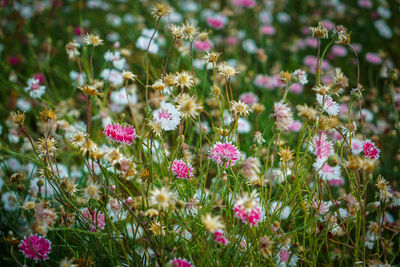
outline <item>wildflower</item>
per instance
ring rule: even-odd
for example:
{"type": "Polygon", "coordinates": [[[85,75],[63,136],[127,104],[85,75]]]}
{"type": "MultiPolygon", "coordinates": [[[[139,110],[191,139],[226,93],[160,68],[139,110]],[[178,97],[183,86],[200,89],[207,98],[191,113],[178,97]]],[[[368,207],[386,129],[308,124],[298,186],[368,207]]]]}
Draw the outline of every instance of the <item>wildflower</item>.
{"type": "Polygon", "coordinates": [[[235,212],[237,217],[242,220],[245,224],[249,223],[251,225],[249,226],[254,226],[258,224],[262,219],[262,214],[258,203],[256,199],[256,195],[255,192],[249,194],[246,192],[243,196],[236,201],[234,206],[233,208],[235,212]]]}
{"type": "Polygon", "coordinates": [[[265,107],[264,105],[259,103],[256,103],[252,105],[252,110],[257,114],[261,114],[263,111],[264,113],[265,107]]]}
{"type": "Polygon", "coordinates": [[[225,143],[217,142],[209,152],[209,158],[217,164],[217,165],[226,167],[231,166],[233,166],[239,158],[240,154],[238,150],[235,146],[228,142],[225,143]]]}
{"type": "Polygon", "coordinates": [[[220,75],[221,74],[226,77],[224,78],[229,78],[238,74],[239,72],[239,70],[235,67],[229,65],[225,62],[221,62],[223,63],[218,64],[217,68],[220,75]]]}
{"type": "Polygon", "coordinates": [[[19,111],[11,113],[11,120],[18,125],[21,126],[24,124],[25,116],[25,112],[22,112],[22,113],[19,111]]]}
{"type": "Polygon", "coordinates": [[[318,26],[316,27],[310,27],[309,29],[311,30],[312,34],[313,37],[318,38],[328,38],[328,29],[324,26],[323,22],[319,22],[318,26]]]}
{"type": "Polygon", "coordinates": [[[29,93],[29,95],[33,98],[39,98],[45,93],[46,87],[43,85],[41,85],[39,80],[35,78],[30,78],[27,83],[28,85],[29,86],[25,87],[25,92],[29,93]]]}
{"type": "Polygon", "coordinates": [[[183,72],[177,72],[175,75],[174,83],[182,89],[186,87],[187,88],[188,88],[192,87],[194,83],[194,79],[193,76],[186,71],[181,71],[183,72]]]}
{"type": "Polygon", "coordinates": [[[150,86],[148,87],[152,88],[157,91],[162,91],[166,88],[166,84],[161,80],[159,80],[161,79],[157,80],[150,86]]]}
{"type": "Polygon", "coordinates": [[[294,82],[298,82],[302,85],[306,85],[308,82],[306,73],[302,70],[300,69],[296,69],[292,74],[291,78],[294,82]]]}
{"type": "Polygon", "coordinates": [[[248,105],[239,100],[240,101],[236,101],[232,100],[230,103],[230,109],[235,116],[238,117],[246,117],[249,115],[250,109],[248,105]]]}
{"type": "Polygon", "coordinates": [[[221,230],[219,229],[214,232],[214,240],[218,243],[225,245],[228,245],[230,243],[228,239],[225,237],[223,235],[224,232],[221,230]]]}
{"type": "Polygon", "coordinates": [[[363,146],[363,148],[364,156],[367,157],[371,159],[378,159],[380,151],[375,144],[375,143],[370,140],[365,140],[363,146]]]}
{"type": "Polygon", "coordinates": [[[95,210],[94,209],[92,213],[89,209],[90,208],[85,208],[85,209],[81,211],[83,216],[86,220],[89,225],[90,230],[91,232],[95,232],[97,228],[98,229],[103,230],[105,226],[105,216],[102,212],[95,210]]]}
{"type": "MultiPolygon", "coordinates": [[[[96,149],[96,145],[91,139],[86,136],[85,135],[84,140],[80,145],[79,148],[80,152],[84,155],[86,155],[86,153],[91,153],[96,149]]],[[[76,136],[74,137],[80,137],[78,136],[80,135],[76,136]]]]}
{"type": "Polygon", "coordinates": [[[341,178],[341,172],[340,167],[339,165],[332,167],[327,163],[327,159],[323,158],[317,158],[313,165],[314,169],[318,171],[318,175],[324,180],[337,180],[341,178]]]}
{"type": "Polygon", "coordinates": [[[69,180],[65,181],[65,190],[69,195],[74,196],[77,191],[77,186],[72,180],[69,180]]]}
{"type": "Polygon", "coordinates": [[[46,122],[50,120],[54,120],[57,119],[57,115],[55,111],[51,108],[49,109],[47,106],[39,112],[39,117],[42,121],[46,122]]]}
{"type": "Polygon", "coordinates": [[[190,23],[187,20],[186,24],[184,24],[181,26],[182,30],[182,37],[185,39],[192,41],[196,35],[198,30],[195,23],[194,22],[190,23]]]}
{"type": "Polygon", "coordinates": [[[23,253],[25,257],[29,259],[29,258],[34,259],[36,263],[41,260],[44,261],[46,260],[50,257],[48,256],[51,251],[51,242],[45,238],[39,235],[33,235],[29,236],[25,236],[24,238],[18,246],[21,253],[23,253]]]}
{"type": "Polygon", "coordinates": [[[388,186],[388,182],[381,176],[379,176],[377,180],[377,181],[376,185],[379,190],[387,190],[388,186]]]}
{"type": "Polygon", "coordinates": [[[279,79],[282,83],[287,84],[290,82],[292,75],[289,71],[281,71],[279,74],[279,79]]]}
{"type": "Polygon", "coordinates": [[[209,213],[208,213],[204,215],[203,214],[201,218],[202,222],[207,230],[211,233],[215,233],[218,230],[224,229],[225,228],[224,224],[223,224],[220,216],[216,216],[214,217],[209,213]]]}
{"type": "Polygon", "coordinates": [[[158,19],[165,16],[172,11],[171,7],[166,4],[163,2],[159,3],[156,3],[153,5],[151,14],[156,18],[158,19]]]}
{"type": "Polygon", "coordinates": [[[130,125],[123,126],[118,123],[111,123],[106,126],[104,133],[109,139],[116,141],[115,142],[131,145],[132,141],[136,139],[136,136],[135,129],[130,125]]]}
{"type": "Polygon", "coordinates": [[[31,201],[26,201],[22,207],[24,210],[30,210],[34,209],[36,205],[35,202],[31,201]]]}
{"type": "Polygon", "coordinates": [[[278,102],[274,102],[274,116],[275,117],[278,128],[282,130],[287,131],[292,123],[293,123],[293,114],[287,104],[282,101],[278,102]]]}
{"type": "Polygon", "coordinates": [[[154,120],[149,120],[147,124],[151,129],[153,133],[154,134],[159,137],[161,137],[162,127],[161,129],[161,124],[158,122],[154,120]]]}
{"type": "Polygon", "coordinates": [[[49,136],[47,138],[45,137],[41,137],[37,142],[37,147],[39,151],[39,155],[44,156],[50,154],[48,155],[53,155],[57,150],[56,145],[56,141],[53,137],[49,136]]]}
{"type": "Polygon", "coordinates": [[[103,95],[103,93],[100,93],[95,86],[86,84],[82,84],[77,88],[82,91],[87,95],[90,96],[98,96],[102,97],[103,95]]]}
{"type": "Polygon", "coordinates": [[[115,165],[121,162],[124,158],[124,156],[120,153],[118,148],[113,148],[107,152],[105,159],[113,165],[115,165]]]}
{"type": "Polygon", "coordinates": [[[351,40],[350,35],[350,33],[348,33],[346,28],[345,27],[341,25],[337,25],[333,32],[336,36],[335,36],[336,41],[335,42],[339,44],[345,45],[349,44],[351,40]]]}
{"type": "Polygon", "coordinates": [[[260,250],[264,257],[267,257],[271,255],[271,251],[273,243],[268,236],[264,236],[260,238],[259,242],[259,246],[260,250]]]}
{"type": "Polygon", "coordinates": [[[326,95],[328,95],[331,88],[329,85],[318,85],[320,86],[316,86],[311,89],[314,90],[317,94],[325,96],[326,95]]]}
{"type": "Polygon", "coordinates": [[[13,191],[2,193],[1,200],[3,204],[4,210],[11,212],[15,211],[17,210],[19,206],[19,202],[17,193],[13,191]]]}
{"type": "Polygon", "coordinates": [[[196,118],[199,114],[199,112],[203,109],[202,105],[198,103],[196,97],[190,95],[185,93],[182,93],[177,96],[176,101],[178,105],[177,106],[177,107],[179,111],[182,115],[182,117],[187,118],[196,118]]]}
{"type": "Polygon", "coordinates": [[[169,25],[169,29],[171,33],[174,37],[174,38],[178,39],[182,38],[182,27],[171,24],[169,25]]]}
{"type": "Polygon", "coordinates": [[[149,229],[151,230],[149,231],[152,231],[155,236],[161,235],[162,236],[166,235],[165,234],[165,229],[164,231],[165,226],[162,226],[160,222],[155,221],[153,222],[152,222],[149,229]]]}
{"type": "Polygon", "coordinates": [[[292,160],[293,158],[293,154],[294,152],[287,147],[285,147],[281,149],[279,153],[280,157],[281,157],[281,161],[286,162],[288,162],[292,160]]]}
{"type": "Polygon", "coordinates": [[[121,74],[124,80],[128,81],[129,80],[134,81],[136,77],[136,75],[135,75],[130,71],[123,70],[121,74]]]}
{"type": "Polygon", "coordinates": [[[329,157],[333,151],[333,145],[331,141],[327,140],[327,135],[323,132],[313,137],[312,142],[312,146],[313,152],[316,157],[320,159],[325,159],[329,157]]]}
{"type": "Polygon", "coordinates": [[[103,44],[103,40],[99,38],[99,36],[94,34],[90,34],[88,33],[83,37],[83,41],[87,44],[85,45],[93,45],[95,47],[103,44]]]}
{"type": "Polygon", "coordinates": [[[74,258],[70,259],[68,259],[67,257],[65,258],[64,259],[60,261],[59,267],[76,267],[79,265],[72,263],[74,262],[74,258]]]}
{"type": "Polygon", "coordinates": [[[162,187],[161,189],[156,188],[150,192],[150,205],[158,207],[160,209],[168,209],[169,206],[172,200],[173,195],[172,194],[166,187],[162,187]]]}
{"type": "Polygon", "coordinates": [[[317,94],[317,100],[319,105],[323,107],[323,111],[332,116],[337,116],[337,115],[339,112],[340,106],[334,101],[333,100],[331,96],[327,95],[325,97],[319,94],[317,94]]]}
{"type": "Polygon", "coordinates": [[[188,181],[192,175],[193,169],[189,163],[187,164],[185,164],[185,162],[181,160],[174,160],[170,169],[177,178],[186,178],[188,181]]]}
{"type": "Polygon", "coordinates": [[[99,199],[100,201],[100,197],[99,186],[97,184],[93,183],[89,183],[87,187],[86,187],[84,191],[84,195],[87,200],[92,199],[92,198],[98,201],[99,199]]]}
{"type": "Polygon", "coordinates": [[[190,261],[185,260],[187,259],[175,258],[177,259],[174,259],[169,262],[172,266],[173,267],[193,267],[193,266],[190,261]]]}
{"type": "Polygon", "coordinates": [[[243,162],[241,170],[243,174],[248,180],[249,183],[252,184],[260,184],[261,181],[260,180],[259,176],[260,172],[261,164],[258,158],[250,157],[243,162]]]}
{"type": "Polygon", "coordinates": [[[218,58],[221,54],[221,53],[214,51],[209,51],[211,52],[207,52],[203,57],[204,60],[210,63],[214,63],[217,62],[218,58]]]}
{"type": "Polygon", "coordinates": [[[72,42],[67,43],[65,47],[66,51],[67,54],[69,59],[71,60],[76,58],[79,57],[80,53],[78,49],[80,45],[76,42],[74,41],[70,41],[72,42]]]}
{"type": "Polygon", "coordinates": [[[181,113],[175,108],[175,106],[170,103],[167,103],[163,101],[160,105],[159,109],[153,112],[153,117],[154,121],[160,124],[161,128],[162,129],[166,131],[175,130],[176,128],[179,124],[181,120],[180,117],[181,117],[181,113]]]}
{"type": "Polygon", "coordinates": [[[298,115],[307,119],[312,120],[316,120],[317,116],[317,111],[311,107],[310,107],[305,104],[303,105],[297,105],[296,108],[298,112],[298,115]]]}

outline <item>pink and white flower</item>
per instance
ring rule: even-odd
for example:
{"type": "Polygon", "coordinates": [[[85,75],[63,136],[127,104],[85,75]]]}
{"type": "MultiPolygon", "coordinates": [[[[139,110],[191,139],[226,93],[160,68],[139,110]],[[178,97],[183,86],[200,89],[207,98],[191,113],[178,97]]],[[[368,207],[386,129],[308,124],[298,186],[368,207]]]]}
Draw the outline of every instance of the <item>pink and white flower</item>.
{"type": "Polygon", "coordinates": [[[333,146],[332,142],[328,140],[327,135],[323,132],[320,133],[313,137],[312,142],[312,149],[315,156],[319,159],[326,159],[330,156],[333,151],[333,146]]]}
{"type": "Polygon", "coordinates": [[[278,128],[285,131],[289,130],[290,125],[293,123],[293,114],[291,110],[287,104],[282,101],[274,103],[274,117],[275,117],[278,128]]]}
{"type": "Polygon", "coordinates": [[[375,144],[375,143],[370,140],[365,140],[363,146],[363,148],[364,156],[369,158],[372,159],[378,159],[379,157],[380,151],[375,144]]]}
{"type": "Polygon", "coordinates": [[[218,243],[225,245],[228,245],[230,243],[228,239],[222,234],[224,234],[223,230],[219,230],[219,229],[214,232],[214,240],[218,243]]]}
{"type": "Polygon", "coordinates": [[[175,130],[176,128],[179,124],[181,120],[180,117],[181,117],[181,113],[177,110],[175,106],[170,103],[166,103],[164,100],[160,105],[159,109],[153,112],[153,117],[156,122],[160,124],[161,128],[166,131],[175,130]]]}
{"type": "Polygon", "coordinates": [[[253,92],[246,92],[248,93],[244,93],[239,96],[239,100],[244,103],[250,106],[252,106],[254,104],[258,103],[259,99],[253,92]]]}
{"type": "Polygon", "coordinates": [[[322,106],[323,106],[323,111],[332,116],[337,116],[339,112],[340,106],[334,101],[333,100],[331,96],[327,95],[325,97],[319,94],[317,94],[317,100],[319,105],[322,106]]]}
{"type": "Polygon", "coordinates": [[[41,85],[39,79],[34,78],[30,78],[27,82],[28,86],[26,87],[25,88],[25,92],[29,93],[29,95],[33,98],[39,98],[45,93],[46,87],[43,85],[41,85]]]}
{"type": "Polygon", "coordinates": [[[314,169],[318,171],[318,174],[321,179],[328,181],[333,180],[337,180],[341,178],[341,170],[339,165],[332,167],[328,165],[327,160],[326,158],[317,158],[313,165],[314,169]]]}
{"type": "Polygon", "coordinates": [[[136,137],[136,133],[134,128],[130,125],[123,126],[118,123],[111,123],[106,126],[106,127],[104,131],[104,134],[110,139],[115,141],[116,142],[130,145],[132,142],[136,137]]]}
{"type": "Polygon", "coordinates": [[[103,230],[105,226],[105,215],[99,211],[94,210],[92,213],[88,208],[85,208],[82,212],[83,217],[86,219],[88,224],[89,224],[90,230],[90,231],[95,232],[97,228],[98,229],[103,230]]]}
{"type": "Polygon", "coordinates": [[[222,167],[223,166],[225,167],[232,166],[238,161],[240,157],[240,153],[238,149],[235,146],[228,142],[225,143],[217,142],[209,152],[209,158],[213,161],[218,165],[222,167]]]}
{"type": "Polygon", "coordinates": [[[43,237],[38,235],[32,235],[28,237],[27,236],[20,242],[19,247],[20,252],[24,254],[26,258],[30,258],[35,260],[36,263],[40,260],[44,261],[48,259],[49,257],[48,255],[51,251],[51,241],[50,241],[43,237]]]}
{"type": "Polygon", "coordinates": [[[186,178],[188,181],[191,176],[192,178],[193,170],[193,169],[190,164],[191,163],[185,164],[186,163],[182,160],[174,160],[170,169],[177,178],[182,178],[180,179],[186,178]]]}

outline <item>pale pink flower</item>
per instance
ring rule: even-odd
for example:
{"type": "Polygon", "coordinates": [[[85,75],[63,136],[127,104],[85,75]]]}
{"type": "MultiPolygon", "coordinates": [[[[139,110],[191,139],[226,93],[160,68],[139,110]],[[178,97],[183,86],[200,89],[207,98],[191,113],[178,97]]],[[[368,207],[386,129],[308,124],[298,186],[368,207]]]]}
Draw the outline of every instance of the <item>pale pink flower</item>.
{"type": "Polygon", "coordinates": [[[32,235],[24,238],[19,245],[19,250],[24,254],[26,258],[31,258],[35,260],[36,263],[40,260],[46,260],[49,258],[48,255],[51,251],[51,242],[45,238],[41,236],[37,235],[32,235]]]}
{"type": "Polygon", "coordinates": [[[220,29],[224,28],[227,22],[227,18],[225,16],[217,15],[213,17],[208,17],[206,20],[208,26],[215,29],[220,29]]]}
{"type": "Polygon", "coordinates": [[[99,211],[94,210],[92,213],[88,208],[85,208],[82,212],[83,217],[86,219],[88,224],[89,224],[90,230],[90,231],[95,232],[97,228],[101,230],[103,230],[105,226],[105,215],[99,211]]]}
{"type": "Polygon", "coordinates": [[[287,131],[292,123],[293,123],[293,114],[291,110],[287,104],[282,101],[274,103],[274,117],[275,117],[278,128],[282,130],[287,131]]]}
{"type": "Polygon", "coordinates": [[[291,92],[297,94],[301,94],[303,92],[304,88],[300,83],[293,83],[289,90],[291,92]]]}
{"type": "Polygon", "coordinates": [[[240,154],[238,150],[235,146],[228,142],[225,143],[217,142],[209,152],[209,158],[217,164],[217,165],[226,167],[231,166],[232,166],[236,163],[240,156],[240,154]]]}
{"type": "Polygon", "coordinates": [[[372,7],[372,2],[369,0],[358,0],[358,5],[361,7],[369,9],[372,7]]]}
{"type": "Polygon", "coordinates": [[[355,156],[356,155],[360,154],[363,150],[364,142],[362,140],[355,138],[354,137],[351,141],[352,152],[355,156]]]}
{"type": "Polygon", "coordinates": [[[262,26],[261,30],[262,34],[269,36],[271,36],[275,34],[275,28],[271,25],[264,25],[266,26],[262,26]]]}
{"type": "Polygon", "coordinates": [[[279,253],[280,261],[281,261],[285,263],[288,263],[291,255],[291,252],[289,250],[283,249],[282,250],[281,249],[279,253]]]}
{"type": "Polygon", "coordinates": [[[334,178],[328,181],[329,185],[334,186],[340,186],[344,185],[344,179],[342,177],[338,177],[337,179],[334,178]]]}
{"type": "Polygon", "coordinates": [[[252,8],[253,7],[256,5],[256,1],[254,0],[232,0],[233,5],[240,7],[252,8]]]}
{"type": "Polygon", "coordinates": [[[295,132],[301,131],[300,130],[302,126],[302,124],[299,120],[295,120],[295,122],[294,120],[290,126],[289,125],[289,130],[295,132]]]}
{"type": "Polygon", "coordinates": [[[29,95],[33,98],[39,98],[45,93],[46,87],[40,83],[39,79],[34,78],[30,78],[27,82],[28,87],[25,87],[25,92],[29,93],[29,95]]]}
{"type": "Polygon", "coordinates": [[[365,140],[363,146],[363,148],[364,156],[367,157],[371,159],[378,159],[380,151],[375,144],[375,143],[370,140],[365,140]]]}
{"type": "Polygon", "coordinates": [[[177,178],[186,178],[188,181],[190,177],[192,177],[193,168],[191,166],[189,162],[187,165],[186,165],[184,161],[180,160],[174,160],[170,169],[177,178]]]}
{"type": "Polygon", "coordinates": [[[257,103],[259,100],[259,98],[255,94],[251,92],[246,92],[248,93],[244,93],[239,96],[239,100],[244,103],[248,105],[248,106],[252,106],[252,105],[257,103]]]}
{"type": "Polygon", "coordinates": [[[328,212],[329,208],[329,204],[326,202],[320,200],[316,200],[316,198],[314,195],[313,200],[313,205],[316,210],[319,214],[326,214],[324,213],[328,212]]]}
{"type": "Polygon", "coordinates": [[[346,48],[344,46],[340,45],[333,45],[331,49],[333,55],[340,57],[344,57],[347,56],[348,52],[346,48]]]}
{"type": "Polygon", "coordinates": [[[366,53],[365,57],[366,61],[372,64],[376,65],[381,64],[383,60],[382,59],[380,56],[375,53],[369,52],[370,53],[366,53]]]}
{"type": "Polygon", "coordinates": [[[312,146],[313,152],[316,157],[320,159],[324,159],[328,158],[333,151],[333,146],[332,142],[327,139],[327,135],[323,132],[320,133],[315,136],[314,135],[312,142],[312,146]]]}
{"type": "Polygon", "coordinates": [[[123,126],[118,123],[111,123],[106,126],[104,133],[109,139],[116,141],[117,143],[129,144],[129,146],[136,137],[135,129],[130,125],[123,126]]]}
{"type": "Polygon", "coordinates": [[[174,259],[170,261],[170,264],[175,267],[190,267],[194,266],[190,262],[185,259],[177,258],[178,259],[174,259]]]}
{"type": "Polygon", "coordinates": [[[339,112],[340,106],[339,108],[339,104],[334,101],[333,100],[331,96],[327,95],[325,97],[319,94],[317,94],[317,100],[319,105],[322,106],[323,106],[323,111],[332,116],[337,116],[339,112]]]}
{"type": "Polygon", "coordinates": [[[318,170],[318,174],[321,179],[329,181],[332,180],[336,180],[341,178],[341,173],[340,166],[338,165],[333,167],[329,166],[327,162],[326,163],[327,158],[317,158],[313,165],[314,169],[318,170]]]}
{"type": "Polygon", "coordinates": [[[225,236],[224,238],[223,232],[224,234],[223,230],[216,230],[214,233],[214,240],[218,243],[225,245],[228,245],[230,243],[228,239],[225,236]]]}
{"type": "Polygon", "coordinates": [[[176,128],[179,124],[181,120],[181,114],[178,110],[173,104],[162,101],[159,109],[153,112],[153,117],[156,122],[160,124],[161,128],[166,131],[175,130],[176,128]]]}
{"type": "Polygon", "coordinates": [[[199,51],[204,52],[209,51],[211,47],[211,45],[206,41],[197,41],[193,43],[194,48],[199,51]]]}

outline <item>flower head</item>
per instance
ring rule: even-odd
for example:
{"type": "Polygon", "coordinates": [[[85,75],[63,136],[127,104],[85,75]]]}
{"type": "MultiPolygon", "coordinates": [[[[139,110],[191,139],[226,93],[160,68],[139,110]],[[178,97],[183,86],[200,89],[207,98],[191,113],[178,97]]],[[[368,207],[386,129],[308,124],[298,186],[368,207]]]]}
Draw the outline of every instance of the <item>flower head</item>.
{"type": "Polygon", "coordinates": [[[180,117],[181,117],[181,113],[177,110],[175,106],[170,103],[167,103],[163,101],[160,105],[159,109],[153,112],[153,118],[155,122],[159,123],[162,129],[166,131],[175,130],[176,128],[179,124],[181,120],[180,117]]]}
{"type": "Polygon", "coordinates": [[[234,76],[239,73],[239,70],[237,68],[227,64],[226,62],[221,62],[223,63],[218,64],[217,68],[219,73],[226,77],[226,78],[230,78],[230,77],[234,76]]]}
{"type": "Polygon", "coordinates": [[[191,23],[187,21],[185,25],[184,23],[181,27],[182,31],[182,37],[185,39],[192,41],[197,34],[198,30],[195,23],[193,22],[191,23]]]}
{"type": "Polygon", "coordinates": [[[363,148],[364,156],[367,157],[371,159],[378,159],[380,151],[375,144],[375,143],[370,140],[365,140],[363,146],[363,148]]]}
{"type": "Polygon", "coordinates": [[[170,169],[177,178],[186,178],[188,181],[191,176],[192,176],[193,170],[193,169],[189,163],[187,164],[185,164],[185,162],[181,160],[174,160],[170,169]]]}
{"type": "Polygon", "coordinates": [[[240,157],[240,153],[236,147],[230,143],[228,142],[225,143],[217,142],[209,152],[209,158],[217,164],[217,165],[226,167],[231,166],[233,166],[239,158],[240,157]]]}
{"type": "Polygon", "coordinates": [[[282,101],[274,103],[274,116],[276,120],[277,126],[282,130],[287,131],[293,122],[293,114],[291,110],[287,104],[282,101]]]}
{"type": "Polygon", "coordinates": [[[82,212],[83,217],[86,219],[88,224],[89,224],[90,230],[91,232],[95,232],[97,228],[98,229],[103,230],[105,226],[105,215],[99,211],[95,210],[94,209],[92,213],[88,208],[85,208],[82,212]]]}
{"type": "Polygon", "coordinates": [[[40,260],[46,260],[49,258],[48,255],[51,251],[51,242],[45,238],[41,236],[37,235],[32,235],[24,238],[19,245],[19,250],[24,254],[26,258],[31,258],[35,260],[36,263],[40,260]]]}
{"type": "Polygon", "coordinates": [[[236,101],[232,100],[230,103],[230,109],[232,112],[237,117],[246,117],[249,115],[250,109],[248,105],[241,101],[236,101]]]}
{"type": "Polygon", "coordinates": [[[204,215],[203,214],[201,218],[202,222],[208,231],[212,233],[216,232],[218,230],[224,229],[224,224],[223,224],[220,216],[216,216],[214,217],[209,213],[208,213],[204,215]]]}
{"type": "Polygon", "coordinates": [[[172,11],[171,7],[166,4],[163,2],[159,3],[156,3],[153,5],[151,14],[156,18],[160,18],[165,16],[172,11]]]}
{"type": "Polygon", "coordinates": [[[173,196],[171,192],[165,187],[163,187],[160,189],[156,188],[150,192],[150,205],[158,207],[160,209],[168,209],[169,206],[172,201],[173,196]]]}
{"type": "Polygon", "coordinates": [[[319,22],[318,26],[316,27],[310,27],[309,29],[311,30],[312,34],[313,37],[318,38],[328,38],[328,29],[324,26],[323,22],[319,22]]]}
{"type": "Polygon", "coordinates": [[[187,88],[188,88],[192,87],[194,83],[194,79],[193,76],[186,71],[181,71],[183,72],[177,72],[175,75],[174,83],[182,89],[186,87],[187,88]]]}
{"type": "Polygon", "coordinates": [[[83,38],[84,42],[88,45],[93,45],[95,47],[103,44],[103,40],[98,37],[100,36],[93,34],[91,34],[87,33],[83,38]]]}
{"type": "Polygon", "coordinates": [[[109,139],[116,141],[117,143],[129,144],[129,146],[136,137],[135,129],[130,125],[125,126],[121,126],[118,122],[113,124],[111,123],[106,126],[104,133],[109,139]]]}
{"type": "Polygon", "coordinates": [[[27,82],[28,86],[26,87],[25,88],[25,92],[29,93],[29,95],[33,98],[39,98],[45,93],[46,87],[43,85],[41,85],[39,80],[35,78],[30,78],[27,82]]]}

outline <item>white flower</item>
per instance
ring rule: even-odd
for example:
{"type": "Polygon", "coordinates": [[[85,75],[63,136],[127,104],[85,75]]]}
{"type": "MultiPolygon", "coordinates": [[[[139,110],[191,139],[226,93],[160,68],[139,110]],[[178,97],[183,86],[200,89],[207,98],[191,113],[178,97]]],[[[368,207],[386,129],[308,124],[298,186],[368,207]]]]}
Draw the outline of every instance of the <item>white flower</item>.
{"type": "Polygon", "coordinates": [[[340,166],[339,165],[332,167],[328,165],[326,158],[317,158],[313,165],[314,169],[318,171],[318,175],[324,180],[337,180],[341,178],[342,177],[341,174],[340,166]]]}
{"type": "Polygon", "coordinates": [[[107,81],[108,81],[114,86],[119,86],[123,84],[123,78],[120,72],[114,69],[104,69],[101,74],[101,78],[102,78],[107,81]]]}
{"type": "Polygon", "coordinates": [[[75,71],[71,71],[69,75],[71,80],[72,80],[74,84],[79,85],[80,85],[86,82],[86,76],[84,72],[80,73],[75,71]]]}
{"type": "Polygon", "coordinates": [[[29,95],[33,98],[40,98],[45,92],[46,88],[44,85],[40,85],[39,80],[34,78],[30,78],[27,83],[28,85],[29,86],[25,87],[25,92],[29,93],[29,95]]]}
{"type": "Polygon", "coordinates": [[[337,116],[340,108],[339,104],[338,104],[334,101],[333,100],[331,96],[327,95],[326,95],[324,100],[324,97],[322,95],[318,94],[317,95],[317,100],[319,105],[322,106],[323,104],[323,111],[332,116],[337,116]]]}
{"type": "Polygon", "coordinates": [[[108,62],[112,62],[113,66],[118,69],[120,70],[124,69],[125,64],[126,66],[126,62],[125,58],[121,57],[121,55],[119,51],[111,52],[113,51],[108,50],[104,55],[104,59],[108,62]]]}
{"type": "MultiPolygon", "coordinates": [[[[119,90],[116,90],[111,93],[110,98],[112,102],[112,103],[116,104],[120,106],[124,106],[128,105],[128,100],[126,96],[126,91],[125,87],[124,87],[119,90]]],[[[128,87],[128,91],[129,101],[131,105],[137,104],[138,98],[135,92],[131,92],[134,90],[129,90],[132,88],[128,87]]]]}
{"type": "Polygon", "coordinates": [[[17,210],[19,205],[18,198],[16,193],[12,191],[8,192],[6,192],[3,194],[1,199],[3,203],[4,209],[7,211],[11,211],[9,212],[15,211],[17,210]]]}
{"type": "Polygon", "coordinates": [[[356,138],[352,138],[351,141],[352,153],[355,155],[357,155],[363,151],[363,146],[364,142],[361,140],[356,138]]]}
{"type": "Polygon", "coordinates": [[[180,121],[181,114],[175,107],[175,106],[170,103],[166,103],[167,102],[161,102],[160,108],[153,113],[153,117],[156,122],[160,124],[162,129],[166,131],[175,130],[178,125],[179,125],[180,121]]]}
{"type": "Polygon", "coordinates": [[[31,107],[32,106],[30,102],[23,98],[19,98],[17,101],[16,106],[17,104],[18,109],[20,109],[22,111],[30,111],[31,107]]]}
{"type": "Polygon", "coordinates": [[[293,72],[292,77],[297,80],[300,84],[305,85],[308,83],[307,77],[306,73],[302,70],[300,69],[298,69],[293,72]]]}

